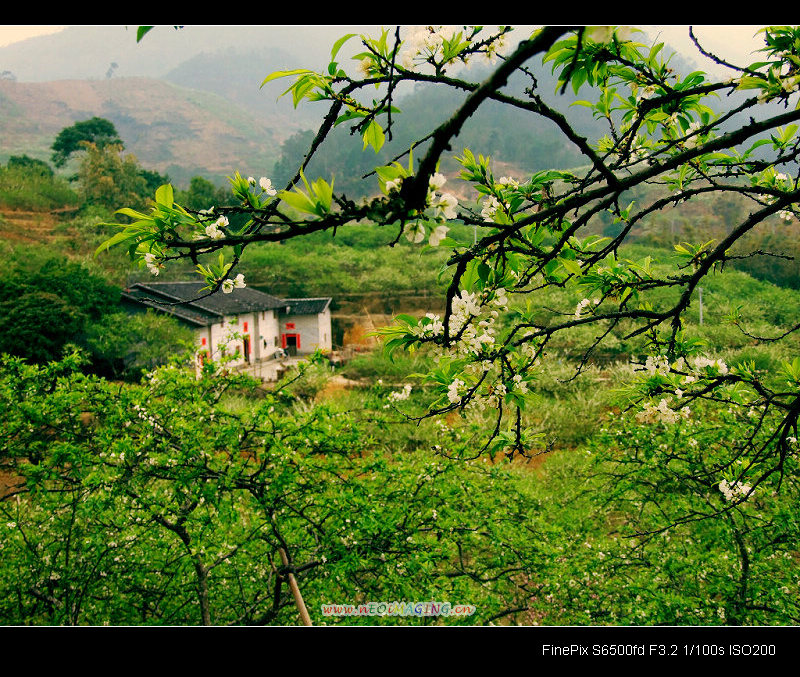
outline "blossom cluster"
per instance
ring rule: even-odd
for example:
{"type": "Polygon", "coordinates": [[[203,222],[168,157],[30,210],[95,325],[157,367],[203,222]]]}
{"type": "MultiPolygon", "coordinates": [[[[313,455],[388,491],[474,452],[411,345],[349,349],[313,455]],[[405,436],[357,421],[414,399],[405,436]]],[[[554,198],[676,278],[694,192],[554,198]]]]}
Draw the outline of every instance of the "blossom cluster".
{"type": "Polygon", "coordinates": [[[584,34],[584,37],[588,38],[595,42],[606,44],[610,43],[614,37],[621,42],[630,41],[633,37],[634,31],[639,30],[629,26],[586,26],[584,34]]]}
{"type": "Polygon", "coordinates": [[[404,37],[403,46],[399,54],[398,63],[407,70],[414,70],[419,64],[425,62],[439,51],[445,41],[450,41],[457,31],[457,26],[411,26],[404,37]]]}
{"type": "Polygon", "coordinates": [[[709,368],[723,375],[729,373],[729,367],[722,359],[703,356],[696,356],[688,361],[681,356],[672,364],[667,357],[662,355],[648,355],[641,371],[646,371],[648,376],[660,375],[665,376],[671,373],[689,371],[683,378],[683,383],[688,384],[694,382],[699,378],[707,377],[709,368]]]}
{"type": "Polygon", "coordinates": [[[389,402],[394,402],[406,400],[408,399],[410,395],[413,387],[409,384],[405,384],[402,390],[393,392],[388,395],[389,402]]]}
{"type": "Polygon", "coordinates": [[[740,500],[748,495],[752,491],[752,487],[745,483],[738,481],[729,482],[728,480],[722,480],[719,485],[719,489],[723,494],[728,502],[732,502],[740,500]]]}
{"type": "Polygon", "coordinates": [[[757,100],[759,104],[763,104],[779,96],[787,96],[799,90],[800,90],[800,75],[781,74],[775,74],[776,84],[764,87],[758,95],[757,100]]]}
{"type": "Polygon", "coordinates": [[[144,253],[144,261],[150,273],[155,276],[159,274],[161,266],[158,263],[158,257],[151,252],[144,253]]]}
{"type": "Polygon", "coordinates": [[[649,355],[646,360],[644,368],[650,375],[658,374],[665,375],[671,371],[671,367],[668,358],[665,356],[655,356],[649,355]]]}
{"type": "Polygon", "coordinates": [[[704,125],[699,121],[693,121],[689,126],[685,135],[688,137],[684,143],[687,148],[693,148],[700,144],[702,140],[702,135],[698,133],[699,129],[704,125]]]}
{"type": "Polygon", "coordinates": [[[639,423],[661,423],[672,424],[676,423],[682,419],[688,419],[690,416],[690,411],[688,407],[684,407],[679,410],[674,409],[670,406],[671,402],[671,398],[662,398],[657,406],[649,402],[644,404],[644,409],[636,414],[636,418],[639,423]]]}
{"type": "MultiPolygon", "coordinates": [[[[495,194],[489,194],[483,199],[481,215],[485,222],[492,222],[497,220],[499,211],[510,216],[511,204],[506,200],[499,199],[506,196],[502,191],[495,194]]],[[[519,182],[512,177],[504,176],[496,181],[492,189],[496,187],[515,190],[519,189],[519,182]]]]}
{"type": "Polygon", "coordinates": [[[225,232],[220,229],[226,227],[230,224],[226,216],[221,216],[213,222],[207,225],[202,232],[196,234],[194,239],[199,240],[206,239],[206,238],[214,240],[225,238],[225,232]]]}
{"type": "Polygon", "coordinates": [[[600,299],[592,299],[584,298],[577,304],[575,314],[575,319],[580,319],[583,309],[587,306],[591,304],[597,305],[600,303],[600,299]]]}
{"type": "Polygon", "coordinates": [[[412,333],[417,337],[429,339],[443,334],[444,325],[439,315],[432,313],[427,313],[425,317],[429,321],[425,322],[425,321],[413,328],[412,333]]]}
{"type": "MultiPolygon", "coordinates": [[[[428,63],[443,61],[444,43],[451,41],[458,33],[463,31],[462,27],[447,25],[434,25],[423,26],[408,26],[404,35],[402,47],[398,55],[397,63],[404,69],[413,71],[428,63]]],[[[460,58],[466,63],[470,63],[476,56],[493,65],[500,54],[504,53],[509,45],[504,34],[497,34],[479,49],[473,51],[467,50],[460,58]]],[[[461,36],[466,40],[470,36],[461,36]]]]}
{"type": "Polygon", "coordinates": [[[240,273],[233,279],[226,279],[222,282],[222,286],[221,286],[223,293],[230,293],[236,288],[244,288],[246,285],[244,281],[244,275],[240,273]]]}
{"type": "Polygon", "coordinates": [[[720,359],[714,358],[715,359],[703,356],[697,356],[693,361],[695,369],[699,371],[704,370],[710,367],[717,370],[720,374],[724,375],[728,373],[729,369],[725,362],[720,359]]]}
{"type": "Polygon", "coordinates": [[[498,209],[503,209],[507,211],[511,206],[507,203],[502,203],[493,195],[488,195],[482,202],[482,208],[481,215],[484,219],[485,222],[492,222],[496,220],[496,216],[498,209]]]}
{"type": "Polygon", "coordinates": [[[458,403],[460,401],[465,389],[465,382],[457,378],[448,386],[447,393],[447,397],[451,403],[458,403]]]}
{"type": "MultiPolygon", "coordinates": [[[[274,196],[277,194],[277,190],[274,188],[270,179],[266,177],[261,177],[258,182],[259,187],[262,189],[262,192],[269,196],[274,196]]],[[[255,186],[256,182],[255,178],[251,176],[247,180],[251,186],[255,186]]]]}
{"type": "MultiPolygon", "coordinates": [[[[446,236],[450,229],[441,222],[457,218],[456,208],[458,204],[457,198],[452,194],[443,192],[436,193],[446,182],[445,176],[437,172],[430,177],[426,206],[433,209],[433,218],[440,223],[432,229],[429,239],[430,246],[438,246],[446,236]]],[[[415,221],[406,232],[406,237],[410,242],[418,244],[424,240],[427,235],[425,225],[420,221],[415,221]]],[[[390,194],[400,189],[402,177],[386,182],[386,190],[390,194]]]]}
{"type": "MultiPolygon", "coordinates": [[[[448,349],[450,355],[463,361],[463,373],[453,378],[446,390],[447,400],[452,404],[463,404],[473,410],[481,411],[488,407],[498,407],[508,393],[524,395],[530,392],[528,380],[531,369],[535,366],[535,345],[531,342],[521,343],[518,353],[510,352],[508,356],[509,373],[505,368],[495,377],[489,376],[490,372],[499,367],[488,353],[498,345],[495,325],[500,312],[507,309],[509,302],[505,288],[500,287],[479,294],[463,290],[451,301],[450,334],[455,342],[448,349]],[[483,383],[467,403],[464,399],[471,389],[470,383],[483,383]]],[[[428,314],[428,323],[421,324],[427,334],[438,335],[444,331],[438,316],[428,314]]],[[[445,355],[442,346],[434,357],[437,362],[445,355]]]]}

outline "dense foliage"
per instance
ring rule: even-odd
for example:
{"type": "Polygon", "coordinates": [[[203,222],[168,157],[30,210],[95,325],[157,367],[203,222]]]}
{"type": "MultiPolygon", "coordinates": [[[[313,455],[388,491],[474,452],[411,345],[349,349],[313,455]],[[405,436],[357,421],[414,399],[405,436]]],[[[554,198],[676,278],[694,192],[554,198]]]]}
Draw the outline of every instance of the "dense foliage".
{"type": "Polygon", "coordinates": [[[50,258],[35,266],[30,260],[26,270],[18,270],[6,276],[0,284],[0,351],[27,358],[36,362],[45,362],[59,358],[66,343],[79,341],[91,322],[97,321],[115,305],[119,298],[119,291],[79,264],[60,258],[50,258]]]}

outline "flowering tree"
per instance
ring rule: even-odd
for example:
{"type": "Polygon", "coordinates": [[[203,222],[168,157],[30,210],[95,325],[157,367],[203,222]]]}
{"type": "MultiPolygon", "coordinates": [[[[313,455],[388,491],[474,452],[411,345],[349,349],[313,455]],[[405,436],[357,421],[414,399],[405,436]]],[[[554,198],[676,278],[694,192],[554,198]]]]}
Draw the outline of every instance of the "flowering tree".
{"type": "MultiPolygon", "coordinates": [[[[280,191],[266,178],[231,177],[233,204],[195,211],[175,203],[171,186],[160,187],[150,211],[119,210],[131,220],[99,250],[124,243],[132,257],[155,274],[172,261],[189,258],[207,283],[206,293],[227,292],[246,283],[236,267],[253,242],[276,242],[367,221],[392,232],[390,245],[406,238],[416,245],[451,248],[444,315],[402,316],[382,332],[387,350],[428,348],[437,354],[436,366],[426,376],[435,393],[424,412],[407,412],[413,419],[456,411],[487,417],[486,436],[476,448],[510,455],[536,452],[538,442],[528,432],[523,416],[555,336],[589,329],[591,336],[575,369],[580,372],[601,343],[614,332],[646,339],[647,354],[632,378],[628,397],[641,425],[676,426],[692,418],[695,405],[702,399],[760,413],[703,480],[720,500],[707,508],[708,515],[745,501],[769,478],[780,478],[794,449],[800,405],[800,359],[786,363],[783,373],[762,374],[746,362],[731,368],[686,332],[686,314],[702,281],[739,257],[781,254],[741,250],[746,235],[771,218],[791,222],[800,214],[797,170],[800,73],[800,29],[782,26],[763,28],[763,61],[731,65],[695,43],[700,55],[730,69],[731,77],[719,80],[698,71],[682,74],[669,67],[663,44],[648,46],[637,41],[638,31],[627,27],[544,27],[518,39],[511,27],[402,27],[374,36],[347,34],[334,44],[326,72],[301,69],[273,73],[264,80],[293,79],[286,92],[297,107],[302,101],[327,102],[328,111],[293,179],[280,191]],[[393,133],[398,88],[404,83],[425,83],[464,92],[465,98],[440,125],[364,180],[374,182],[374,197],[357,203],[335,192],[332,179],[306,177],[305,169],[336,125],[347,124],[362,138],[365,152],[380,150],[393,133]],[[495,177],[491,160],[478,149],[454,148],[467,118],[491,101],[550,121],[585,160],[583,168],[539,171],[527,177],[495,177]],[[622,248],[647,220],[664,209],[679,210],[710,195],[736,196],[744,206],[722,239],[679,244],[670,261],[630,258],[622,248]],[[608,132],[591,141],[577,131],[571,112],[545,103],[539,82],[528,66],[536,59],[552,68],[560,94],[571,88],[608,132]],[[465,188],[450,191],[439,162],[454,149],[465,188]],[[550,289],[568,290],[576,299],[570,308],[548,309],[536,301],[550,289]],[[362,45],[352,69],[336,60],[344,44],[355,39],[362,45]],[[463,65],[480,60],[493,65],[488,78],[471,81],[463,65]],[[475,239],[465,242],[449,237],[453,221],[476,227],[475,239]],[[611,237],[597,230],[600,219],[614,222],[611,237]],[[246,215],[246,225],[233,229],[228,216],[246,215]],[[513,76],[526,82],[519,92],[507,87],[513,76]],[[472,199],[455,197],[470,190],[472,199]]],[[[729,321],[749,335],[744,317],[733,313],[729,321]]],[[[774,342],[800,329],[800,322],[781,335],[754,338],[774,342]]],[[[401,391],[392,401],[396,405],[409,394],[401,391]]]]}
{"type": "MultiPolygon", "coordinates": [[[[527,593],[514,576],[540,574],[540,518],[527,494],[507,487],[515,480],[509,469],[437,458],[417,449],[393,459],[364,421],[326,405],[309,406],[291,392],[293,376],[266,394],[255,379],[222,370],[195,372],[174,365],[155,369],[142,382],[125,386],[80,373],[81,358],[77,353],[39,366],[5,355],[0,361],[0,534],[0,617],[3,623],[63,625],[138,624],[293,625],[299,615],[286,582],[295,575],[313,623],[359,622],[357,618],[324,615],[320,605],[357,600],[443,600],[474,605],[471,613],[447,618],[454,623],[486,622],[523,604],[527,593]],[[247,409],[235,407],[236,396],[248,395],[247,409]]],[[[411,615],[394,621],[424,623],[430,618],[411,615]]]]}

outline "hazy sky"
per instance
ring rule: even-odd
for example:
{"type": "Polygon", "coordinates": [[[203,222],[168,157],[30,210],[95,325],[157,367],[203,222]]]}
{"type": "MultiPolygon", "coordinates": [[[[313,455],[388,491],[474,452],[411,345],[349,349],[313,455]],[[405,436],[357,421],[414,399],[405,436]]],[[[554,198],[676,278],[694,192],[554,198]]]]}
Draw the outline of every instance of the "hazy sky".
{"type": "MultiPolygon", "coordinates": [[[[739,65],[746,65],[756,59],[751,52],[764,44],[753,36],[759,26],[749,25],[696,25],[694,31],[704,48],[720,57],[730,60],[739,65]]],[[[642,26],[654,39],[660,34],[658,39],[668,43],[678,51],[687,54],[697,53],[688,35],[688,25],[663,25],[661,26],[642,26]]],[[[51,33],[61,30],[65,26],[53,26],[30,25],[26,26],[0,26],[0,47],[35,36],[51,33]]],[[[709,70],[716,67],[699,55],[695,59],[700,67],[709,70]]],[[[728,72],[726,68],[713,72],[728,72]]]]}
{"type": "MultiPolygon", "coordinates": [[[[754,36],[761,26],[753,25],[695,25],[693,30],[701,46],[707,51],[742,67],[761,58],[752,52],[764,46],[763,36],[754,36]]],[[[676,51],[692,56],[700,68],[716,73],[733,74],[731,70],[715,65],[699,53],[689,37],[689,27],[685,25],[669,25],[667,26],[641,26],[651,37],[654,41],[662,41],[672,46],[676,51]]]]}
{"type": "Polygon", "coordinates": [[[17,26],[11,26],[5,25],[0,27],[0,47],[32,37],[48,34],[62,30],[66,26],[43,26],[39,25],[17,26]]]}

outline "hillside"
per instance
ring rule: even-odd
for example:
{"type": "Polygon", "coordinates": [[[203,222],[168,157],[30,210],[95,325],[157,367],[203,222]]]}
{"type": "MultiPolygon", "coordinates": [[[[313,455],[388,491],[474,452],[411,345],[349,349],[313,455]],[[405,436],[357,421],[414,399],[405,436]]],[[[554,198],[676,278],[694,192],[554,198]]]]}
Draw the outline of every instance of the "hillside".
{"type": "Polygon", "coordinates": [[[261,119],[215,94],[180,87],[160,80],[136,77],[107,79],[102,81],[70,80],[39,83],[24,83],[0,79],[0,163],[12,155],[25,154],[49,161],[51,143],[60,130],[76,122],[96,115],[112,120],[126,145],[126,149],[135,155],[144,167],[168,174],[176,184],[183,184],[196,174],[218,181],[235,171],[263,173],[273,168],[285,128],[261,119]]]}

